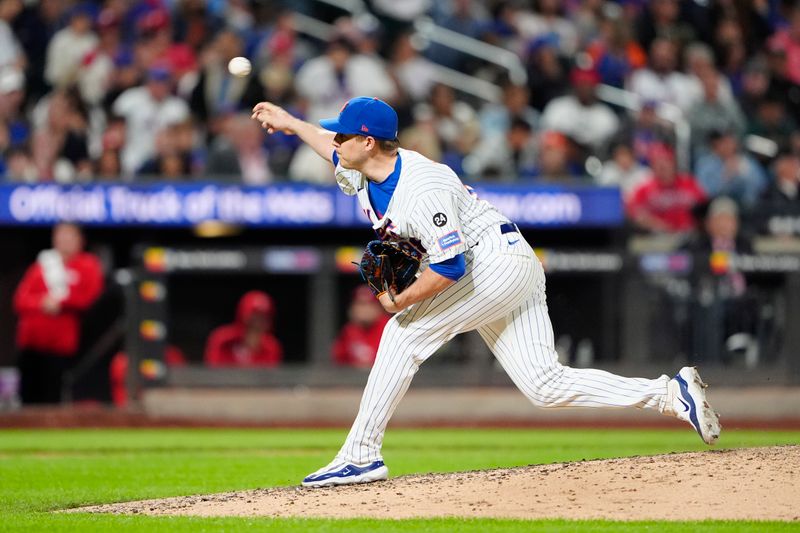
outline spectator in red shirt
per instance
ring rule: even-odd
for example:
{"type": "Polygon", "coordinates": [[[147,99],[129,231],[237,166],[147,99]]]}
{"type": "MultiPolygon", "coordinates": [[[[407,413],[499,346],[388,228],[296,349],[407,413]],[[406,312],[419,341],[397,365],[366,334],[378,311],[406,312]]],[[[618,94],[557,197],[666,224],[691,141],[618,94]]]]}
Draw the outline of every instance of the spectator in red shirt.
{"type": "Polygon", "coordinates": [[[349,320],[343,327],[334,343],[333,350],[333,356],[336,364],[367,368],[371,367],[375,359],[380,339],[384,328],[390,317],[384,311],[379,302],[373,295],[369,288],[365,286],[358,286],[353,294],[353,298],[349,310],[349,320]]]}
{"type": "Polygon", "coordinates": [[[98,299],[104,287],[103,272],[99,259],[95,255],[83,251],[84,239],[81,229],[77,225],[69,223],[60,223],[54,227],[52,236],[53,248],[40,252],[36,262],[28,268],[14,295],[14,309],[18,317],[16,344],[19,354],[19,365],[21,377],[21,395],[23,403],[58,403],[61,398],[61,391],[64,372],[70,368],[77,353],[80,340],[81,315],[98,299]]]}
{"type": "Polygon", "coordinates": [[[696,223],[693,213],[693,208],[705,200],[705,194],[692,176],[688,174],[678,174],[674,151],[665,144],[657,144],[650,150],[650,162],[653,175],[632,191],[626,206],[628,216],[637,228],[651,232],[678,233],[688,232],[695,228],[696,223]]]}
{"type": "Polygon", "coordinates": [[[262,291],[250,291],[243,295],[238,304],[236,322],[221,326],[212,331],[206,344],[205,361],[208,366],[216,367],[227,366],[250,367],[273,367],[278,365],[284,356],[281,343],[272,333],[275,306],[271,297],[262,291]]]}
{"type": "Polygon", "coordinates": [[[787,27],[778,31],[770,37],[769,46],[772,50],[784,52],[786,57],[786,73],[788,78],[795,84],[800,84],[800,6],[796,3],[789,8],[787,18],[789,23],[787,27]]]}

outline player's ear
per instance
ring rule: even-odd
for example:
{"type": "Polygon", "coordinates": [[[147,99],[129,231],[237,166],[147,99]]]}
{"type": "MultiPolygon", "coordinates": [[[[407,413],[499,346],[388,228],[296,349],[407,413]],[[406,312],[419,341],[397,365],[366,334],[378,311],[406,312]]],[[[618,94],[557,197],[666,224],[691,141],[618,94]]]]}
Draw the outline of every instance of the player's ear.
{"type": "Polygon", "coordinates": [[[377,141],[374,137],[370,136],[366,136],[365,139],[365,148],[367,151],[371,151],[375,149],[377,149],[377,141]]]}

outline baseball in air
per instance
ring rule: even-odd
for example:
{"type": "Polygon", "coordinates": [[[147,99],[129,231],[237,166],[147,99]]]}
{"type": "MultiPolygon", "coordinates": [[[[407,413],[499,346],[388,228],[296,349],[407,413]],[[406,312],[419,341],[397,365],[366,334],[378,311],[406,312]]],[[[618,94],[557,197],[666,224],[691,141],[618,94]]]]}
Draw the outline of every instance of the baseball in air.
{"type": "Polygon", "coordinates": [[[247,76],[251,71],[251,64],[249,60],[244,57],[238,56],[230,60],[228,64],[228,69],[231,74],[235,76],[242,77],[247,76]]]}

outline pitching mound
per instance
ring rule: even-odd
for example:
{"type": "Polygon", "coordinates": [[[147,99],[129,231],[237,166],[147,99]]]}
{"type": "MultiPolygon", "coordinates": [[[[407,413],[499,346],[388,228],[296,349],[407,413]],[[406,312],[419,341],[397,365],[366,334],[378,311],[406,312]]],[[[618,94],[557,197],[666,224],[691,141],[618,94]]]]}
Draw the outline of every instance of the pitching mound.
{"type": "Polygon", "coordinates": [[[202,496],[194,496],[96,506],[73,510],[81,512],[162,515],[306,517],[350,518],[483,517],[534,519],[545,518],[637,520],[643,519],[664,520],[739,519],[800,520],[800,446],[782,446],[577,462],[459,473],[404,476],[373,484],[321,489],[304,489],[297,487],[262,489],[202,496]]]}

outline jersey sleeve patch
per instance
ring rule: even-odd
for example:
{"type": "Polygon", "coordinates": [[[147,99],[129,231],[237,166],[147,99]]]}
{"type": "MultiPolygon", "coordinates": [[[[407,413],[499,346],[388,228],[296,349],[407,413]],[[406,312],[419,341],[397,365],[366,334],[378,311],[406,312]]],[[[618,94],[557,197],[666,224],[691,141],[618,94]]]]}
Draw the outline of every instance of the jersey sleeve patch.
{"type": "Polygon", "coordinates": [[[453,231],[449,233],[438,239],[439,248],[443,251],[448,249],[463,242],[458,231],[453,231]]]}
{"type": "Polygon", "coordinates": [[[357,194],[359,186],[362,186],[363,178],[361,174],[356,171],[345,169],[339,166],[337,166],[335,173],[336,182],[343,193],[349,196],[353,196],[357,194]]]}

